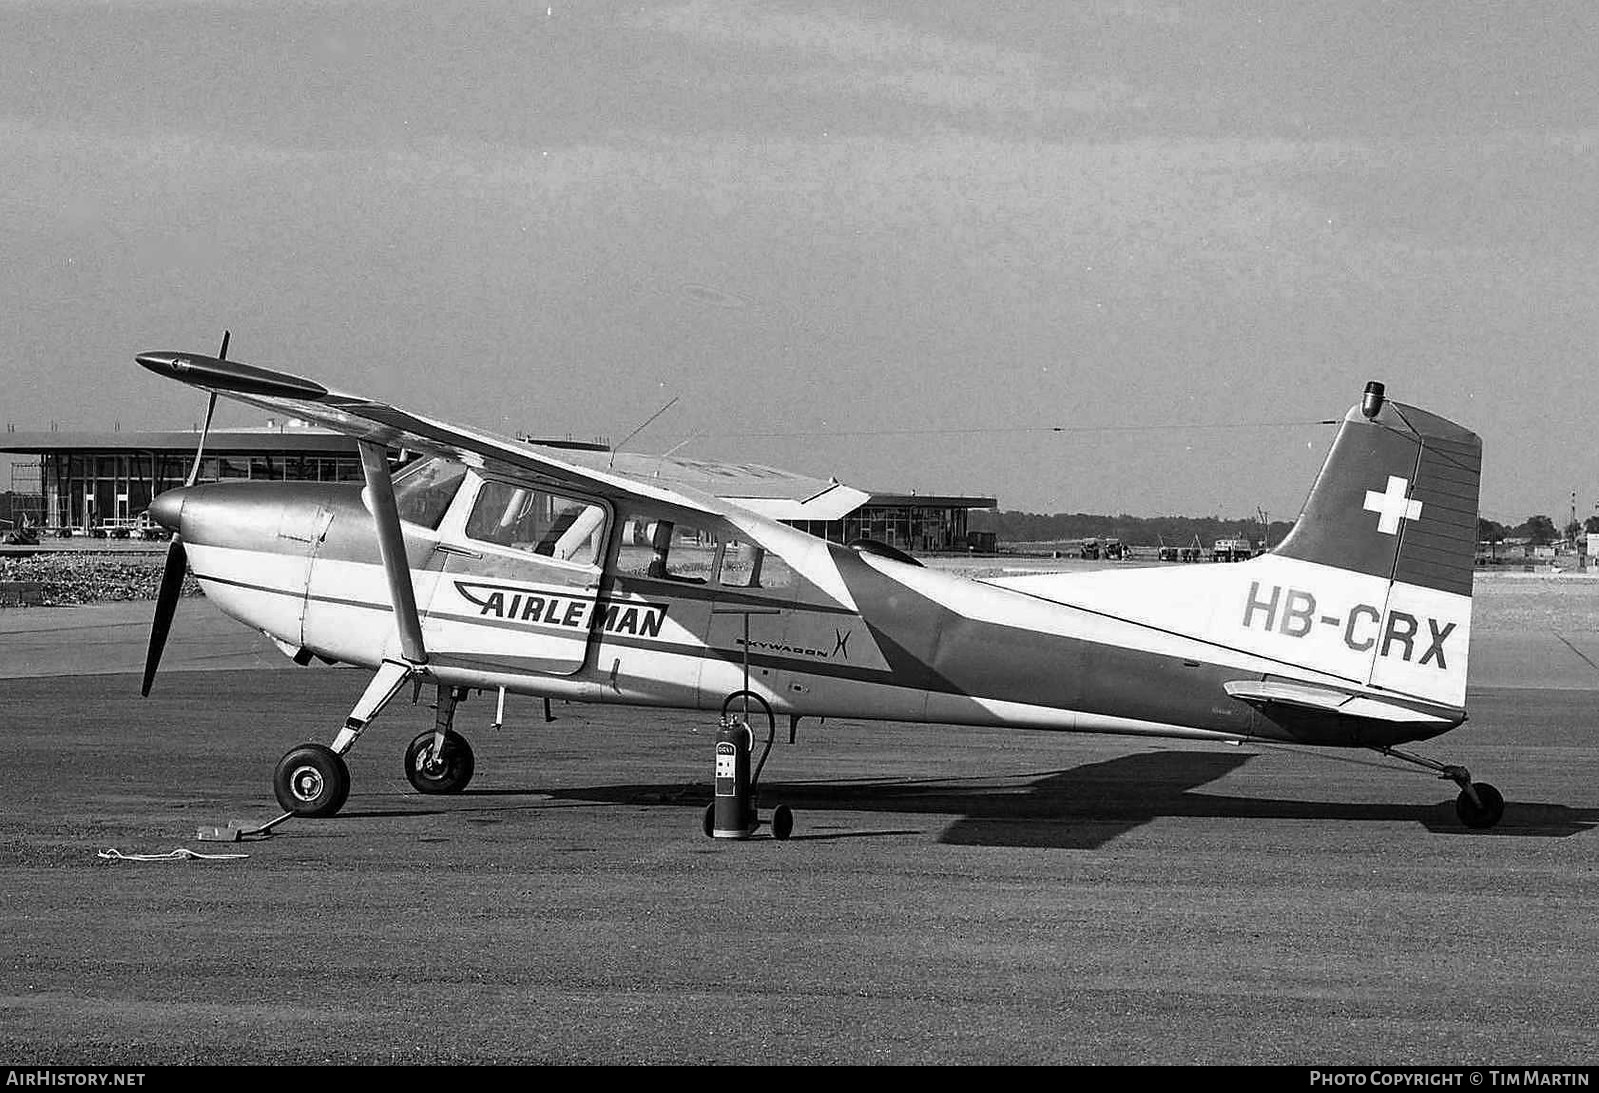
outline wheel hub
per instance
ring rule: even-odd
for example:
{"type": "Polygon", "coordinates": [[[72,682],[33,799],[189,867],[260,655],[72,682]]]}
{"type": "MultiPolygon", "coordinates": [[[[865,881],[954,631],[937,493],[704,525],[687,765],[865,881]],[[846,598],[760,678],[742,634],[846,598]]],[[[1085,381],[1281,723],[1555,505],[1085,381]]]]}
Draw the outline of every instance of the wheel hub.
{"type": "Polygon", "coordinates": [[[324,785],[324,779],[321,773],[312,766],[303,766],[294,771],[289,781],[294,795],[300,800],[309,802],[315,800],[322,792],[324,785]]]}

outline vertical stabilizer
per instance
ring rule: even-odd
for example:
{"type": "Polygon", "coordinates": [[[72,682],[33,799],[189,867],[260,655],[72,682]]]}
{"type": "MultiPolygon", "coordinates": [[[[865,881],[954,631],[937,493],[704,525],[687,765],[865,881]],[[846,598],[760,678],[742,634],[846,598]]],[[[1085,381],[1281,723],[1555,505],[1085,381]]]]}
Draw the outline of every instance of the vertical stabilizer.
{"type": "Polygon", "coordinates": [[[1467,429],[1421,409],[1384,401],[1374,418],[1366,418],[1359,408],[1350,410],[1294,529],[1273,553],[1466,596],[1471,594],[1477,528],[1481,451],[1480,439],[1467,429]]]}
{"type": "Polygon", "coordinates": [[[1349,628],[1344,640],[1351,648],[1370,648],[1369,684],[1461,707],[1464,701],[1481,461],[1481,440],[1467,429],[1424,410],[1384,400],[1379,385],[1372,385],[1364,402],[1349,412],[1293,530],[1273,555],[1386,580],[1387,600],[1349,628]]]}

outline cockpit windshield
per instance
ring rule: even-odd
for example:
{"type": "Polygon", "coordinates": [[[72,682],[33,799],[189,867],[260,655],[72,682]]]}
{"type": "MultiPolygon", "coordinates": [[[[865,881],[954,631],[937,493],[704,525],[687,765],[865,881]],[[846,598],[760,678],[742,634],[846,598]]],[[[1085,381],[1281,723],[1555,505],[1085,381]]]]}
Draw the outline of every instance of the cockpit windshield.
{"type": "Polygon", "coordinates": [[[399,515],[402,520],[426,528],[436,530],[460,488],[467,471],[463,464],[437,457],[428,457],[407,466],[394,476],[393,487],[399,515]]]}

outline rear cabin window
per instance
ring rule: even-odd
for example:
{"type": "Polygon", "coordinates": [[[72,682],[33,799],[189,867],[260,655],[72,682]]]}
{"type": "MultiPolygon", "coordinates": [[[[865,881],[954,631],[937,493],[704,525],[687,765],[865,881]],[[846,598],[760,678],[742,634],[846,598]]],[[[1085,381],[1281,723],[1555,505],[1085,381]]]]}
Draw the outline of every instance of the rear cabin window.
{"type": "Polygon", "coordinates": [[[490,480],[485,482],[473,505],[464,532],[472,539],[576,564],[596,565],[601,557],[606,521],[605,508],[592,502],[527,486],[490,480]]]}
{"type": "Polygon", "coordinates": [[[624,523],[623,539],[618,558],[618,570],[624,574],[700,584],[714,582],[720,565],[721,543],[715,531],[683,522],[634,517],[624,523]]]}
{"type": "Polygon", "coordinates": [[[743,588],[777,589],[790,587],[793,582],[792,570],[781,556],[749,542],[729,541],[726,546],[720,577],[723,586],[743,588]]]}
{"type": "Polygon", "coordinates": [[[426,528],[436,530],[461,487],[466,471],[464,465],[435,457],[424,459],[403,469],[393,479],[393,489],[399,515],[402,520],[426,528]]]}
{"type": "Polygon", "coordinates": [[[782,558],[748,542],[729,538],[714,527],[635,516],[625,520],[617,568],[623,574],[697,584],[714,584],[738,588],[787,588],[793,581],[792,572],[782,558]]]}

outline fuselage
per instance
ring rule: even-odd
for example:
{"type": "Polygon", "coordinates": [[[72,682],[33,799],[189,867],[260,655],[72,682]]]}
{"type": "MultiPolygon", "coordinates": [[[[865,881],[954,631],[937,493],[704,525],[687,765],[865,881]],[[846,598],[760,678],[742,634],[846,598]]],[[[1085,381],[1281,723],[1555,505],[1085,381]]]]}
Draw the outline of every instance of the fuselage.
{"type": "MultiPolygon", "coordinates": [[[[1425,612],[1397,611],[1341,578],[1269,558],[1242,564],[1083,575],[1074,585],[1021,580],[1009,588],[843,547],[736,509],[712,517],[654,502],[622,511],[597,498],[568,505],[542,546],[516,542],[480,517],[493,480],[467,471],[446,500],[413,507],[421,521],[401,524],[431,675],[441,683],[595,702],[719,710],[749,701],[779,717],[837,717],[1238,740],[1252,737],[1320,745],[1379,746],[1434,736],[1464,719],[1458,703],[1429,699],[1422,688],[1381,691],[1388,715],[1375,718],[1240,699],[1263,685],[1301,685],[1363,696],[1382,661],[1421,680],[1465,653],[1466,630],[1432,621],[1429,664],[1425,612]]],[[[401,656],[375,529],[359,485],[224,482],[165,494],[152,512],[184,539],[192,570],[207,595],[226,613],[293,649],[368,668],[401,656]]]]}

